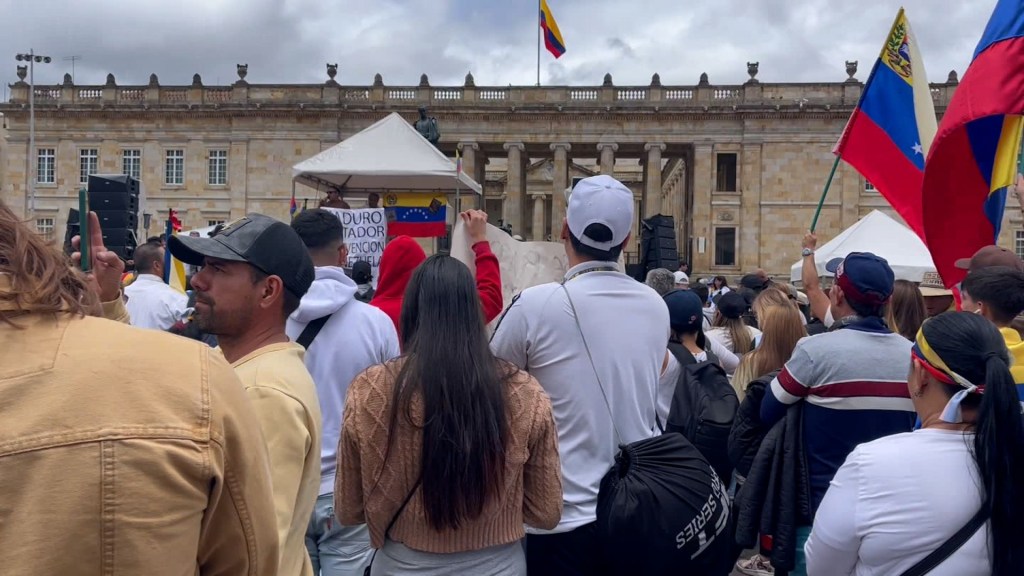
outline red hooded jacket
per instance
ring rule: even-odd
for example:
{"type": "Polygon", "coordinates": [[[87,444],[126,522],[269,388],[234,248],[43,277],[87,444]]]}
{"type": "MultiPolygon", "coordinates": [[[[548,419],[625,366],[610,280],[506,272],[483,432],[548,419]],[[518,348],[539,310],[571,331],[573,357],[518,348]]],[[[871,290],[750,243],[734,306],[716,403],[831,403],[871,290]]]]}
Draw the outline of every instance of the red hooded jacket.
{"type": "MultiPolygon", "coordinates": [[[[390,317],[401,340],[400,317],[405,290],[413,272],[426,258],[425,252],[413,238],[406,236],[399,236],[387,244],[382,255],[377,288],[370,304],[380,309],[390,317]]],[[[477,290],[480,298],[486,322],[490,322],[502,312],[503,302],[499,264],[488,243],[484,241],[472,245],[475,256],[477,290]]]]}

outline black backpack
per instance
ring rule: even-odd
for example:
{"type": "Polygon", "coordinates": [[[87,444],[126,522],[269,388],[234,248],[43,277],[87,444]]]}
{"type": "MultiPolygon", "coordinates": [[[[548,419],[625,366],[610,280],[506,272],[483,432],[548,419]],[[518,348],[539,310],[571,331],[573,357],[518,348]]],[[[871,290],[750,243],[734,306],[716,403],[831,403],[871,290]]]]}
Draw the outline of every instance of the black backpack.
{"type": "Polygon", "coordinates": [[[670,342],[668,349],[683,367],[674,391],[666,426],[666,432],[678,432],[688,439],[710,463],[722,481],[728,484],[732,474],[732,464],[728,456],[728,444],[729,436],[739,405],[738,397],[716,357],[708,350],[708,360],[698,363],[691,353],[679,343],[670,342]]]}

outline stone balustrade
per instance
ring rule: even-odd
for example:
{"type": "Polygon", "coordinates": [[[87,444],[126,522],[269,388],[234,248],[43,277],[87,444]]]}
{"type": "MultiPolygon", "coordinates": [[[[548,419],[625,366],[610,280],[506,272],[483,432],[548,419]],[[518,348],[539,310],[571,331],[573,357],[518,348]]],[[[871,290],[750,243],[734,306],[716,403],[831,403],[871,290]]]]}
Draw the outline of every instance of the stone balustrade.
{"type": "MultiPolygon", "coordinates": [[[[472,85],[443,87],[421,83],[417,86],[385,86],[381,81],[369,86],[344,86],[330,81],[322,85],[308,84],[251,84],[241,81],[229,86],[207,86],[195,83],[189,86],[162,86],[153,82],[145,86],[120,86],[113,84],[81,86],[66,81],[63,85],[34,87],[36,106],[203,107],[296,106],[415,106],[525,108],[555,105],[576,108],[642,108],[675,109],[723,107],[766,108],[853,106],[859,99],[863,85],[854,79],[832,83],[767,83],[751,81],[741,85],[713,85],[705,82],[690,86],[662,86],[659,79],[648,86],[614,86],[607,77],[605,84],[598,86],[519,86],[493,87],[472,85]]],[[[930,85],[934,101],[940,110],[947,105],[957,84],[954,77],[951,82],[930,85]]],[[[11,86],[8,108],[17,108],[28,103],[29,87],[22,81],[11,86]]]]}

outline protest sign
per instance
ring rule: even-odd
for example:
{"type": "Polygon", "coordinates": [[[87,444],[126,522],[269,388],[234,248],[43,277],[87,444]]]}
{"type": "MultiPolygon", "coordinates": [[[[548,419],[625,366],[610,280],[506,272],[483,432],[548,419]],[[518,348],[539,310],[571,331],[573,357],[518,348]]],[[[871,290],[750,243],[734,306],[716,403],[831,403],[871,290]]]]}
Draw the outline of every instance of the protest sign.
{"type": "Polygon", "coordinates": [[[373,275],[372,283],[375,289],[379,274],[380,261],[384,250],[387,233],[387,223],[384,208],[348,209],[322,208],[334,214],[341,220],[344,230],[344,241],[348,248],[348,262],[346,266],[349,270],[356,261],[365,261],[370,263],[373,275]]]}
{"type": "MultiPolygon", "coordinates": [[[[550,282],[561,281],[568,267],[568,261],[563,244],[554,242],[525,242],[516,240],[500,229],[488,223],[487,228],[487,241],[499,261],[504,305],[507,309],[515,295],[530,287],[550,282]]],[[[455,224],[452,235],[451,256],[466,264],[475,275],[475,258],[464,223],[460,217],[455,224]]],[[[497,322],[496,318],[491,327],[497,322]]]]}

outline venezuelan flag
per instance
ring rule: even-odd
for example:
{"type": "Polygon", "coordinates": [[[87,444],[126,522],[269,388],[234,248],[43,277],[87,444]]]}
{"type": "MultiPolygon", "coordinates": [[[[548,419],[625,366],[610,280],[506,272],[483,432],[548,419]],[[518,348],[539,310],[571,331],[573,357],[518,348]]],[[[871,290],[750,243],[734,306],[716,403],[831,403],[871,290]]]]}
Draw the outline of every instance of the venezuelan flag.
{"type": "Polygon", "coordinates": [[[546,0],[540,0],[540,8],[539,23],[543,32],[543,36],[546,49],[557,59],[566,52],[565,44],[557,24],[547,4],[546,0]]]}
{"type": "Polygon", "coordinates": [[[925,162],[937,128],[936,116],[925,69],[917,43],[904,10],[900,9],[862,93],[861,98],[833,152],[860,172],[885,198],[915,232],[924,239],[921,192],[925,162]]]}
{"type": "Polygon", "coordinates": [[[436,196],[428,194],[407,193],[405,194],[387,194],[384,198],[384,206],[388,223],[387,235],[392,236],[405,235],[413,237],[437,237],[446,235],[446,205],[444,196],[436,196]]]}
{"type": "Polygon", "coordinates": [[[943,118],[926,163],[923,185],[923,217],[926,243],[945,285],[950,287],[962,280],[966,272],[955,267],[956,259],[970,257],[981,247],[996,243],[1006,201],[1006,188],[1014,182],[1017,171],[1016,162],[1021,143],[1022,115],[1024,111],[1024,0],[999,0],[974,54],[973,60],[956,90],[943,118]]]}

